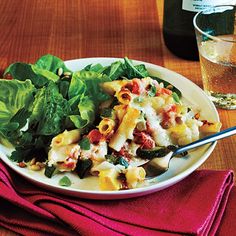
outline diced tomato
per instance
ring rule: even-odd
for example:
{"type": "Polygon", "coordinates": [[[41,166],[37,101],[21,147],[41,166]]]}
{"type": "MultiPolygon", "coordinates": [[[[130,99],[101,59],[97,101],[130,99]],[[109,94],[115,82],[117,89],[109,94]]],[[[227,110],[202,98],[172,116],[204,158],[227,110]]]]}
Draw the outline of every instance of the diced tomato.
{"type": "Polygon", "coordinates": [[[173,104],[169,107],[168,108],[166,111],[166,113],[175,112],[176,113],[177,112],[177,108],[176,104],[173,104]]]}
{"type": "Polygon", "coordinates": [[[150,135],[144,132],[135,132],[134,137],[135,135],[135,141],[137,144],[141,144],[141,148],[146,149],[151,149],[155,147],[155,142],[150,135]]]}
{"type": "Polygon", "coordinates": [[[132,91],[132,86],[133,88],[132,82],[130,82],[128,83],[120,89],[122,90],[129,89],[127,90],[132,91]]]}
{"type": "Polygon", "coordinates": [[[94,129],[90,131],[87,137],[89,138],[90,143],[94,144],[98,144],[101,139],[103,139],[103,135],[96,129],[94,129]]]}
{"type": "Polygon", "coordinates": [[[59,170],[60,169],[64,169],[68,171],[70,170],[74,170],[76,166],[76,162],[71,161],[69,162],[64,163],[66,162],[62,162],[58,163],[59,170]]]}
{"type": "Polygon", "coordinates": [[[75,162],[67,162],[69,163],[64,163],[63,166],[69,169],[74,169],[76,164],[75,162]]]}
{"type": "Polygon", "coordinates": [[[141,148],[146,149],[151,149],[155,147],[155,143],[154,140],[153,140],[150,138],[149,138],[145,140],[141,147],[141,148]]]}
{"type": "Polygon", "coordinates": [[[169,108],[168,106],[168,109],[164,110],[162,114],[163,119],[161,123],[161,126],[165,129],[169,128],[170,124],[170,120],[171,116],[170,114],[171,112],[175,113],[177,112],[177,108],[176,104],[172,104],[169,108]]]}
{"type": "Polygon", "coordinates": [[[122,157],[126,158],[127,162],[128,161],[131,159],[131,155],[127,149],[127,147],[123,146],[119,152],[118,151],[118,155],[122,156],[122,157]]]}
{"type": "Polygon", "coordinates": [[[134,94],[135,94],[139,95],[140,93],[140,89],[138,81],[134,80],[133,79],[132,86],[132,91],[130,91],[134,94]]]}
{"type": "Polygon", "coordinates": [[[120,151],[118,153],[122,156],[126,155],[125,154],[125,150],[123,146],[120,151]]]}
{"type": "Polygon", "coordinates": [[[145,132],[150,135],[152,133],[152,129],[149,122],[147,120],[146,125],[146,131],[145,132]]]}
{"type": "Polygon", "coordinates": [[[170,95],[172,94],[172,91],[166,88],[159,88],[156,93],[156,97],[157,96],[165,94],[170,95]]]}

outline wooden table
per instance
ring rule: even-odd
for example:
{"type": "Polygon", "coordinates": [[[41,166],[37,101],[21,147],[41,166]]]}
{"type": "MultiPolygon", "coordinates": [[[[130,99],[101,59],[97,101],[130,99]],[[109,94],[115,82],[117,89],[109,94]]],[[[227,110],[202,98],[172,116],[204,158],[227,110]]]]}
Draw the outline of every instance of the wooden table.
{"type": "MultiPolygon", "coordinates": [[[[140,0],[111,0],[107,1],[103,0],[59,0],[55,1],[47,0],[1,0],[0,9],[0,27],[1,31],[0,44],[0,76],[9,64],[17,61],[34,63],[36,59],[45,54],[49,53],[57,56],[65,60],[69,59],[85,57],[121,57],[128,56],[129,58],[141,60],[160,65],[177,72],[185,76],[201,87],[202,85],[199,62],[192,62],[181,59],[173,55],[168,51],[163,42],[162,35],[163,0],[150,0],[146,1],[140,0]]],[[[232,169],[236,172],[236,136],[223,140],[219,141],[214,151],[207,161],[199,169],[205,168],[217,170],[224,169],[232,169]]],[[[236,125],[236,111],[218,110],[223,127],[223,129],[236,125]]],[[[3,228],[0,228],[0,235],[14,235],[13,233],[3,228]]]]}

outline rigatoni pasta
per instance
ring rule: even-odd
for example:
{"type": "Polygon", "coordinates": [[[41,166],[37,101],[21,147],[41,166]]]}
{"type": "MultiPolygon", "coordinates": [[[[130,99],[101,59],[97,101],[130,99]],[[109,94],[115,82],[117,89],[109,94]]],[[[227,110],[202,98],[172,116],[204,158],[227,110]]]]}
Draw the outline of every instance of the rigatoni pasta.
{"type": "Polygon", "coordinates": [[[130,91],[127,89],[124,89],[120,90],[120,91],[116,93],[116,96],[119,102],[122,104],[128,105],[132,99],[132,95],[131,91],[130,91]]]}
{"type": "Polygon", "coordinates": [[[100,122],[98,128],[100,133],[106,136],[110,134],[113,130],[114,132],[115,125],[116,125],[114,120],[113,120],[109,118],[103,118],[100,122]]]}
{"type": "Polygon", "coordinates": [[[134,108],[129,107],[128,106],[127,111],[122,120],[118,128],[112,137],[109,143],[109,147],[113,148],[114,150],[118,151],[122,148],[125,143],[127,139],[132,139],[133,137],[133,132],[135,127],[137,123],[138,118],[140,114],[140,111],[134,108]]]}

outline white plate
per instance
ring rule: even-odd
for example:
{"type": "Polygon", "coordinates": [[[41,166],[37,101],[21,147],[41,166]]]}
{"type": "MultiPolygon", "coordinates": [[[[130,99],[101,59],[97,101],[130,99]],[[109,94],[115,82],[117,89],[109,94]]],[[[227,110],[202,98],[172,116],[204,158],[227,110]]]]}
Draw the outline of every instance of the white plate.
{"type": "MultiPolygon", "coordinates": [[[[58,182],[62,175],[56,175],[49,179],[41,172],[32,171],[27,168],[20,168],[6,157],[12,151],[0,145],[0,157],[8,166],[19,174],[35,184],[46,189],[71,196],[93,199],[120,199],[140,196],[152,193],[166,188],[180,181],[186,177],[199,167],[209,156],[217,143],[215,143],[197,149],[197,150],[191,152],[188,158],[173,158],[171,162],[169,170],[164,174],[156,178],[156,181],[144,187],[121,191],[99,191],[96,186],[96,177],[91,177],[81,180],[75,175],[70,173],[66,173],[72,181],[72,185],[69,187],[63,187],[58,185],[58,182]]],[[[134,64],[144,63],[150,74],[157,76],[169,82],[178,88],[182,93],[185,99],[189,100],[193,104],[199,107],[202,118],[214,121],[219,121],[219,117],[214,105],[200,88],[189,80],[182,76],[172,71],[156,65],[139,61],[133,61],[134,64]]],[[[83,59],[79,59],[67,61],[65,62],[67,67],[73,71],[79,70],[85,67],[86,65],[100,63],[103,65],[110,65],[113,61],[124,60],[120,58],[85,58],[83,59]]]]}

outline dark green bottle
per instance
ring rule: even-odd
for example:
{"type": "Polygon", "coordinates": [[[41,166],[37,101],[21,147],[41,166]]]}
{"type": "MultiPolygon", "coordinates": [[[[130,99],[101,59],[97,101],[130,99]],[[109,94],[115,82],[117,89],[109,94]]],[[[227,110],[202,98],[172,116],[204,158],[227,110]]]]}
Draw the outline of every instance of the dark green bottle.
{"type": "Polygon", "coordinates": [[[168,49],[177,56],[185,59],[192,60],[198,60],[198,53],[197,46],[194,29],[193,24],[193,18],[196,12],[184,10],[182,8],[182,0],[164,0],[164,9],[163,30],[163,34],[165,43],[168,49]]]}

